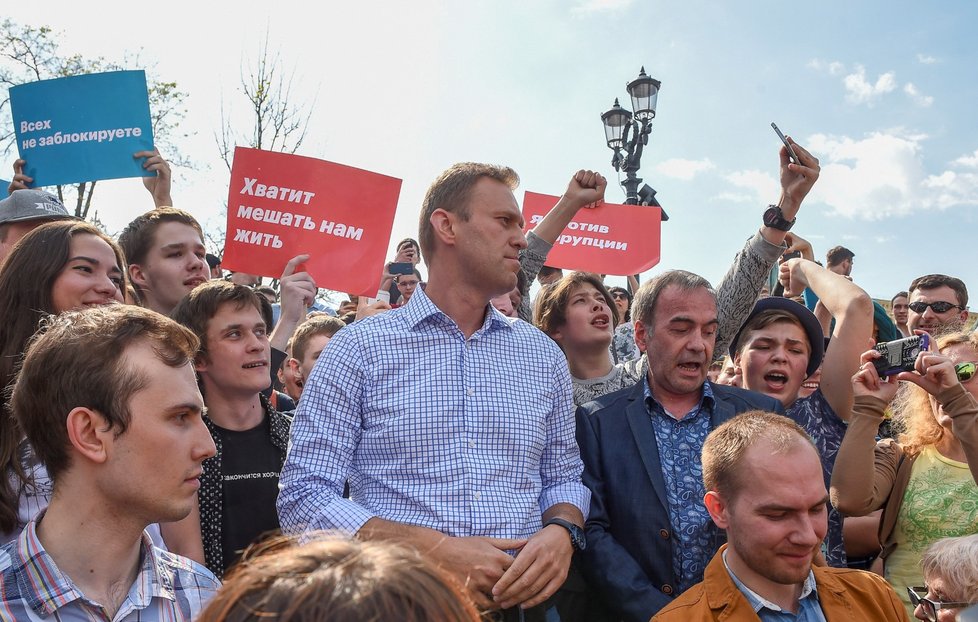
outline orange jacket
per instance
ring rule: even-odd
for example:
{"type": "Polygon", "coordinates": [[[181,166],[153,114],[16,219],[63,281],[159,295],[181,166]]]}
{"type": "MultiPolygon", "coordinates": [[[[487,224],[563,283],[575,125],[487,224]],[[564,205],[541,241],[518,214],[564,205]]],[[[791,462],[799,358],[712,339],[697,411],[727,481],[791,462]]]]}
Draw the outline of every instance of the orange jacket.
{"type": "MultiPolygon", "coordinates": [[[[909,621],[905,608],[893,590],[882,577],[865,571],[813,566],[819,601],[827,622],[852,621],[862,622],[909,621]]],[[[703,582],[693,586],[652,618],[652,622],[695,622],[707,620],[728,621],[756,621],[760,619],[731,578],[721,556],[728,545],[724,545],[707,566],[703,582]]]]}

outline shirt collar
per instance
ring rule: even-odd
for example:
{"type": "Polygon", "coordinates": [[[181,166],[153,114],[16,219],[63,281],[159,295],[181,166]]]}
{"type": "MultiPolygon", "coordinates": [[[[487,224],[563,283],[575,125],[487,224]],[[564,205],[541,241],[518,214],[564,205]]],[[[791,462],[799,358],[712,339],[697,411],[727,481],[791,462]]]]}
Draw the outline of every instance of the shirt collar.
{"type": "MultiPolygon", "coordinates": [[[[447,323],[458,328],[454,320],[438,308],[421,287],[418,287],[412,296],[410,303],[400,308],[412,329],[426,321],[447,323]]],[[[501,328],[510,328],[514,320],[503,315],[491,305],[487,303],[487,310],[482,328],[478,332],[493,330],[501,328]]]]}
{"type": "MultiPolygon", "coordinates": [[[[58,568],[37,537],[36,524],[43,516],[43,512],[34,520],[29,522],[17,540],[16,554],[19,561],[18,586],[21,596],[26,604],[39,615],[43,617],[51,616],[59,609],[74,601],[85,597],[68,576],[58,568]]],[[[137,610],[147,607],[155,596],[175,600],[173,585],[173,570],[167,566],[157,553],[148,534],[143,531],[141,543],[140,569],[133,587],[128,594],[137,610]]]]}
{"type": "MultiPolygon", "coordinates": [[[[648,374],[645,374],[642,384],[645,404],[649,413],[653,413],[657,409],[666,412],[665,410],[652,393],[648,378],[648,374]]],[[[706,407],[712,410],[715,402],[715,397],[709,382],[704,382],[700,399],[696,407],[689,412],[698,413],[706,407]]],[[[689,413],[682,413],[683,416],[689,413]]]]}
{"type": "MultiPolygon", "coordinates": [[[[735,584],[748,601],[755,613],[765,608],[777,612],[782,612],[783,610],[780,606],[766,599],[755,592],[745,585],[735,574],[727,563],[726,555],[727,551],[724,550],[722,557],[726,570],[735,584]]],[[[816,583],[814,574],[811,569],[803,584],[801,592],[798,599],[799,603],[810,597],[817,599],[816,583]]]]}

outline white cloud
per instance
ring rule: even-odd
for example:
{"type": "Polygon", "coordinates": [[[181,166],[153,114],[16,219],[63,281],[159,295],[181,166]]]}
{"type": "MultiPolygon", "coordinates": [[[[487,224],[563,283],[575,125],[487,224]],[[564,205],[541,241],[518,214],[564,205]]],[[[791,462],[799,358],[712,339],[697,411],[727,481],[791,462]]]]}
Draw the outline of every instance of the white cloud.
{"type": "Polygon", "coordinates": [[[826,61],[816,58],[807,63],[808,67],[818,71],[827,73],[832,76],[839,75],[845,71],[845,67],[843,63],[836,61],[826,61]]]}
{"type": "Polygon", "coordinates": [[[934,101],[934,97],[930,96],[926,96],[921,93],[913,83],[908,82],[904,86],[903,90],[916,104],[922,107],[928,107],[932,105],[934,101]]]}
{"type": "Polygon", "coordinates": [[[978,149],[976,149],[974,153],[970,155],[962,156],[954,160],[953,164],[965,167],[974,168],[978,168],[978,149]]]}
{"type": "Polygon", "coordinates": [[[843,77],[843,83],[847,92],[846,98],[850,103],[859,104],[865,104],[871,107],[883,95],[897,89],[897,83],[895,79],[895,73],[891,71],[883,74],[878,77],[875,83],[870,83],[866,78],[865,67],[857,65],[855,71],[843,77]]]}
{"type": "Polygon", "coordinates": [[[633,0],[581,0],[570,10],[576,14],[589,14],[603,12],[618,11],[629,7],[633,2],[633,0]]]}
{"type": "Polygon", "coordinates": [[[882,132],[875,132],[861,139],[816,134],[806,142],[810,151],[818,156],[821,162],[820,178],[810,194],[810,201],[828,205],[832,214],[863,220],[877,220],[923,210],[941,210],[960,205],[978,205],[978,174],[944,171],[938,174],[929,174],[925,169],[922,154],[925,135],[909,133],[899,128],[882,132]]]}
{"type": "Polygon", "coordinates": [[[917,59],[920,64],[934,64],[938,62],[938,60],[936,57],[919,53],[917,55],[917,59]]]}
{"type": "Polygon", "coordinates": [[[656,166],[656,170],[663,175],[686,181],[690,180],[699,173],[709,170],[714,169],[715,165],[707,158],[700,160],[692,160],[680,158],[673,158],[663,162],[656,166]]]}
{"type": "MultiPolygon", "coordinates": [[[[725,175],[724,179],[737,188],[750,191],[749,200],[753,202],[769,203],[780,194],[780,185],[777,179],[769,173],[762,172],[757,170],[744,170],[725,175]]],[[[733,198],[726,195],[731,193],[722,193],[721,198],[733,198]]],[[[733,196],[743,196],[742,193],[737,193],[733,196]]]]}

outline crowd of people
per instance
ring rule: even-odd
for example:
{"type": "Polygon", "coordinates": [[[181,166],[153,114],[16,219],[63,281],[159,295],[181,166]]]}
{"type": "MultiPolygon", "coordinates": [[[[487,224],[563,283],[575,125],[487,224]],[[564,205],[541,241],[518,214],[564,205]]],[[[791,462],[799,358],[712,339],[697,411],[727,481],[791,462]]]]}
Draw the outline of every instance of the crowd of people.
{"type": "Polygon", "coordinates": [[[154,207],[134,219],[116,239],[69,215],[57,196],[32,187],[18,160],[9,196],[0,202],[0,467],[0,620],[612,620],[949,620],[978,600],[978,336],[969,330],[966,284],[949,275],[921,275],[891,299],[892,317],[851,276],[855,254],[842,246],[827,251],[824,267],[794,227],[819,173],[818,159],[792,140],[796,163],[782,147],[778,161],[781,190],[717,286],[686,270],[667,270],[643,283],[608,288],[604,276],[547,266],[549,250],[580,210],[602,206],[607,181],[594,171],[576,171],[556,206],[528,233],[514,193],[520,178],[506,166],[460,162],[433,181],[420,208],[418,237],[402,240],[379,277],[375,296],[350,296],[334,309],[317,300],[318,286],[302,266],[316,248],[290,259],[272,289],[254,275],[224,272],[192,214],[171,204],[169,166],[158,152],[141,152],[154,207]],[[889,350],[908,355],[896,367],[882,364],[889,350]]]}

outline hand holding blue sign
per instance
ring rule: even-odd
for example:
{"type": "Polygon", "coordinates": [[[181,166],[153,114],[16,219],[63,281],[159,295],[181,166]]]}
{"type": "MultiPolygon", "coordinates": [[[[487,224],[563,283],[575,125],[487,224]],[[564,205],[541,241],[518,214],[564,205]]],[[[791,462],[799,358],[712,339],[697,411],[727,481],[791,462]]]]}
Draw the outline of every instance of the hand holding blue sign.
{"type": "Polygon", "coordinates": [[[14,128],[21,159],[27,162],[22,181],[39,186],[75,183],[115,178],[147,176],[157,177],[157,171],[145,169],[131,154],[154,150],[145,75],[144,71],[118,71],[34,82],[13,87],[9,91],[14,128]]]}

